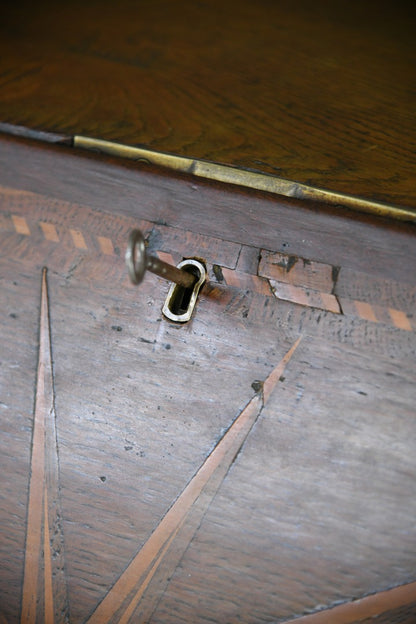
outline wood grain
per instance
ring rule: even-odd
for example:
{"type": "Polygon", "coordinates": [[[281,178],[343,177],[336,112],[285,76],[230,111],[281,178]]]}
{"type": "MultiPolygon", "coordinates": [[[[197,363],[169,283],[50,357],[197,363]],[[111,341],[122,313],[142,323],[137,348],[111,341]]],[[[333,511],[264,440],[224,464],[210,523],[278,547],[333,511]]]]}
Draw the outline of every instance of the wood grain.
{"type": "Polygon", "coordinates": [[[212,613],[222,609],[225,621],[267,622],[284,620],[307,609],[353,598],[365,576],[368,589],[377,587],[380,570],[376,563],[382,551],[383,564],[389,568],[391,585],[400,584],[395,574],[398,551],[410,549],[400,560],[411,570],[414,562],[413,548],[400,526],[409,504],[407,494],[412,490],[413,468],[407,463],[394,432],[397,417],[410,435],[414,425],[414,414],[410,410],[406,426],[399,416],[402,412],[397,402],[400,393],[408,394],[405,403],[414,392],[399,383],[394,390],[384,386],[383,396],[377,396],[376,386],[386,377],[386,360],[362,359],[358,369],[358,359],[349,352],[348,360],[344,349],[339,350],[333,345],[319,348],[319,340],[304,337],[295,357],[308,365],[290,369],[280,384],[280,391],[273,395],[256,428],[245,445],[244,454],[235,462],[216,499],[216,504],[205,517],[199,531],[175,573],[155,621],[167,621],[170,613],[172,622],[192,620],[208,622],[212,613]],[[397,472],[386,474],[380,457],[392,459],[395,454],[397,472]],[[385,541],[386,531],[382,528],[392,523],[398,531],[397,540],[385,541]],[[397,496],[401,490],[402,504],[395,504],[390,497],[392,491],[387,484],[393,482],[397,496]]]}
{"type": "Polygon", "coordinates": [[[68,609],[64,559],[64,549],[62,525],[62,516],[59,492],[59,471],[55,416],[52,359],[50,339],[49,306],[47,284],[46,269],[42,270],[42,279],[39,330],[39,357],[36,384],[36,394],[34,414],[27,520],[24,573],[22,595],[21,622],[30,624],[40,621],[50,624],[68,621],[68,609]]]}
{"type": "MultiPolygon", "coordinates": [[[[326,210],[318,204],[271,197],[266,194],[199,180],[197,184],[191,176],[164,172],[144,165],[133,166],[110,158],[94,158],[84,154],[69,152],[64,148],[42,148],[39,144],[7,139],[1,143],[4,147],[0,152],[0,183],[10,190],[11,206],[19,206],[19,196],[13,197],[12,179],[20,191],[34,192],[49,197],[53,210],[53,197],[89,207],[99,213],[116,214],[151,221],[158,225],[168,225],[179,229],[220,239],[224,239],[224,228],[228,233],[226,240],[251,248],[265,249],[337,266],[342,265],[371,275],[392,279],[413,285],[412,270],[414,254],[414,224],[393,224],[387,220],[355,215],[353,220],[349,211],[326,210]],[[30,164],[25,171],[20,165],[23,160],[30,164]],[[394,234],[386,245],[386,232],[394,234]],[[79,169],[83,171],[82,184],[79,183],[79,169]],[[336,245],[327,244],[332,239],[336,245]]],[[[41,200],[28,196],[31,202],[41,200]]]]}
{"type": "Polygon", "coordinates": [[[411,624],[416,613],[416,604],[414,600],[416,593],[415,583],[401,586],[348,603],[336,606],[329,610],[323,610],[314,614],[289,621],[295,624],[324,624],[330,621],[333,624],[405,624],[411,624]]]}
{"type": "MultiPolygon", "coordinates": [[[[257,293],[304,306],[328,311],[337,314],[343,313],[377,323],[381,322],[406,331],[414,331],[413,309],[414,299],[413,289],[391,280],[373,280],[366,274],[290,255],[252,248],[256,262],[248,267],[246,272],[237,269],[244,266],[244,261],[240,262],[241,248],[239,244],[197,234],[158,224],[157,228],[148,221],[142,220],[140,225],[146,234],[149,250],[168,263],[177,264],[185,257],[196,256],[205,263],[208,256],[213,263],[210,277],[217,282],[242,291],[257,293]],[[379,303],[373,303],[373,297],[377,297],[377,293],[383,293],[383,300],[379,303]],[[352,297],[356,292],[361,298],[347,297],[347,285],[352,297]],[[342,297],[338,297],[338,283],[341,279],[341,289],[342,297]],[[163,244],[163,251],[157,248],[163,244]]],[[[83,219],[88,218],[88,231],[68,227],[64,221],[56,216],[56,200],[52,206],[38,194],[18,193],[8,188],[0,187],[0,196],[8,200],[10,205],[20,211],[20,215],[12,214],[3,218],[2,230],[24,235],[22,242],[29,236],[40,244],[39,250],[41,258],[45,248],[59,255],[63,245],[69,252],[78,251],[82,252],[75,264],[66,268],[72,273],[82,261],[86,271],[85,260],[97,251],[108,257],[110,265],[112,256],[119,257],[129,231],[136,226],[136,222],[108,216],[104,231],[108,236],[99,235],[103,228],[100,220],[88,209],[83,209],[83,219]],[[31,203],[24,209],[20,203],[30,198],[31,203]],[[111,234],[111,229],[118,234],[111,234]]],[[[112,279],[125,281],[122,262],[112,268],[112,279]]],[[[73,208],[65,201],[61,206],[73,214],[73,208]]],[[[29,252],[24,244],[24,254],[29,252]]]]}
{"type": "Polygon", "coordinates": [[[415,141],[414,104],[415,13],[413,4],[404,1],[352,3],[345,0],[309,2],[240,1],[173,4],[167,0],[141,4],[125,0],[115,8],[110,3],[73,1],[58,6],[53,2],[6,4],[0,22],[0,121],[63,135],[81,134],[246,168],[336,191],[411,207],[416,205],[414,152],[415,141]]]}
{"type": "MultiPolygon", "coordinates": [[[[113,621],[116,614],[118,622],[128,622],[133,615],[143,620],[151,619],[155,608],[164,591],[164,587],[160,595],[153,593],[152,598],[153,607],[146,606],[148,613],[143,614],[142,600],[151,582],[169,553],[172,543],[179,552],[170,566],[172,574],[182,558],[199,525],[232,464],[258,418],[300,342],[299,338],[264,382],[263,392],[254,396],[237,417],[225,434],[169,510],[150,537],[88,620],[88,624],[100,623],[113,621]],[[179,534],[186,524],[190,525],[186,541],[179,534]],[[188,516],[192,513],[193,517],[191,523],[188,516]],[[182,541],[182,545],[176,546],[177,541],[182,541]],[[133,598],[129,598],[133,591],[133,598]]],[[[168,578],[166,574],[164,586],[167,585],[168,578]]]]}
{"type": "MultiPolygon", "coordinates": [[[[7,622],[19,622],[22,596],[33,429],[39,343],[39,282],[43,267],[47,266],[62,528],[70,622],[83,622],[103,611],[109,621],[193,622],[282,622],[415,582],[415,369],[416,335],[412,313],[416,252],[414,227],[340,213],[208,183],[195,184],[190,176],[168,175],[147,167],[125,167],[111,159],[84,157],[67,149],[0,140],[0,187],[1,368],[0,612],[7,622]],[[192,254],[202,255],[210,274],[192,322],[179,327],[164,320],[160,312],[170,284],[148,274],[139,289],[128,283],[123,256],[128,232],[137,225],[145,231],[151,249],[176,259],[192,254]],[[298,265],[318,268],[313,284],[345,300],[366,302],[375,315],[329,311],[278,299],[258,288],[258,272],[263,251],[269,259],[296,256],[298,265]],[[239,417],[248,418],[242,435],[229,444],[239,417]],[[411,325],[408,329],[390,315],[388,309],[401,310],[411,325]],[[220,278],[222,270],[242,279],[230,285],[220,278]],[[143,575],[137,573],[140,561],[150,565],[143,575]],[[378,317],[379,307],[388,311],[386,318],[378,317]]],[[[390,609],[383,604],[383,617],[412,617],[413,597],[390,609]]],[[[306,274],[288,271],[293,286],[306,274]]],[[[53,526],[42,505],[43,523],[53,526]]]]}

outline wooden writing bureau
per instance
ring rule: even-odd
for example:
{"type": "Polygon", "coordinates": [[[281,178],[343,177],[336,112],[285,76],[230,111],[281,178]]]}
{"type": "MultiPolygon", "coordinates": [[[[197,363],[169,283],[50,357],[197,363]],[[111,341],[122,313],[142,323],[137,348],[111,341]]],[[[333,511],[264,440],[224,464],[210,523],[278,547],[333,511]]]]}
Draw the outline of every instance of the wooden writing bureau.
{"type": "Polygon", "coordinates": [[[26,6],[5,8],[0,45],[0,208],[0,417],[0,622],[176,623],[412,623],[416,621],[415,244],[414,130],[411,126],[412,17],[401,6],[353,7],[343,3],[284,3],[184,3],[182,9],[162,0],[145,7],[124,1],[115,13],[109,3],[26,6]],[[171,264],[193,257],[205,264],[208,275],[189,323],[172,323],[161,314],[170,283],[149,273],[137,288],[128,279],[124,255],[130,231],[138,226],[146,236],[148,252],[171,264]]]}

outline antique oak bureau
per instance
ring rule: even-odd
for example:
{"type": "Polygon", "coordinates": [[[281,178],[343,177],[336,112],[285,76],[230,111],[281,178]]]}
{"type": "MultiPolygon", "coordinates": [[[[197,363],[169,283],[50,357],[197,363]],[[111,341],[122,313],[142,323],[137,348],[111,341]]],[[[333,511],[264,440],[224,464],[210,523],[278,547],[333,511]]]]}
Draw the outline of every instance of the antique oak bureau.
{"type": "MultiPolygon", "coordinates": [[[[413,7],[404,2],[235,2],[70,2],[15,3],[0,10],[0,623],[191,623],[410,624],[416,621],[416,314],[415,56],[413,7]],[[129,237],[136,228],[144,234],[146,255],[175,266],[185,259],[201,263],[207,273],[190,320],[170,320],[162,310],[172,284],[147,270],[138,287],[131,283],[124,258],[129,237]]],[[[187,289],[174,299],[177,310],[186,305],[187,289]]]]}

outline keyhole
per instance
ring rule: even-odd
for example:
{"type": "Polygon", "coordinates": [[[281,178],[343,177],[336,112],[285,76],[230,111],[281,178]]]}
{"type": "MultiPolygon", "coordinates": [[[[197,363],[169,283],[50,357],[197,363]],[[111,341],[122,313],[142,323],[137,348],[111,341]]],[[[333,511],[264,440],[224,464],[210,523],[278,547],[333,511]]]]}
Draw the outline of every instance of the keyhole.
{"type": "Polygon", "coordinates": [[[192,259],[181,261],[178,266],[181,270],[191,274],[195,277],[195,282],[192,288],[186,287],[176,284],[172,284],[163,308],[163,313],[169,320],[182,323],[190,320],[194,309],[199,291],[205,281],[206,273],[205,268],[199,261],[192,259]]]}

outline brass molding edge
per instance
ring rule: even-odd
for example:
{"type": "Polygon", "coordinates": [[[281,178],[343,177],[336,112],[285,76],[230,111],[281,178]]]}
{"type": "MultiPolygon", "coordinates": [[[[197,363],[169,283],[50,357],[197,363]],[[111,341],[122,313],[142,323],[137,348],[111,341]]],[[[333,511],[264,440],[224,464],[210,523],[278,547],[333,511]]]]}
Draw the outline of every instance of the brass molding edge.
{"type": "Polygon", "coordinates": [[[356,211],[397,220],[416,222],[416,211],[409,208],[368,200],[350,195],[319,188],[267,174],[254,172],[234,167],[156,151],[140,147],[134,147],[114,142],[78,135],[74,135],[73,140],[73,147],[96,151],[109,155],[140,161],[216,181],[233,184],[288,197],[305,200],[313,200],[335,206],[342,206],[356,211]]]}

